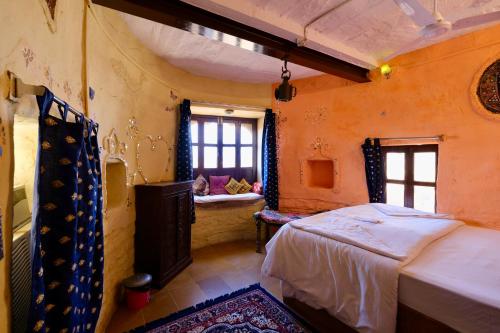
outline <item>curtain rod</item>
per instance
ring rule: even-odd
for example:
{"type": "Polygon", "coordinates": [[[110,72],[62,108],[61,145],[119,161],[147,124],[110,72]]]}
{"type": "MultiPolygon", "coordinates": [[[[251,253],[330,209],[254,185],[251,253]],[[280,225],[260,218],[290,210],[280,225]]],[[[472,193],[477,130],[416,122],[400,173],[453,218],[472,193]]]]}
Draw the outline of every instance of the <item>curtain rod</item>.
{"type": "MultiPolygon", "coordinates": [[[[47,88],[43,86],[26,84],[18,77],[12,72],[8,71],[9,81],[9,100],[17,103],[18,99],[25,95],[43,96],[47,88]]],[[[62,105],[68,105],[68,111],[78,117],[82,117],[88,122],[92,121],[88,118],[81,112],[77,110],[60,98],[54,95],[53,99],[57,104],[62,105]]],[[[94,122],[98,130],[99,124],[94,122]]]]}
{"type": "Polygon", "coordinates": [[[444,141],[445,137],[444,135],[438,135],[434,136],[430,136],[414,137],[395,137],[377,138],[380,140],[431,140],[440,141],[440,142],[444,141]]]}
{"type": "Polygon", "coordinates": [[[205,101],[202,101],[192,100],[190,105],[199,106],[216,107],[220,108],[231,109],[239,109],[247,111],[265,112],[266,108],[267,107],[262,107],[245,105],[231,104],[221,103],[217,103],[205,101]]]}

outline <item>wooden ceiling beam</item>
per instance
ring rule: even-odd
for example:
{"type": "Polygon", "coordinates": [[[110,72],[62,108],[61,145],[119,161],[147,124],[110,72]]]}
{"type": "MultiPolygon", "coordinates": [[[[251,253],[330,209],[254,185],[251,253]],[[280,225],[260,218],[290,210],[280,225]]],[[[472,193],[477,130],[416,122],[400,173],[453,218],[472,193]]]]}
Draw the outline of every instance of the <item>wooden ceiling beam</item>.
{"type": "Polygon", "coordinates": [[[369,82],[368,69],[350,63],[310,48],[297,46],[296,43],[216,14],[178,0],[91,0],[96,4],[187,31],[225,42],[232,41],[237,46],[248,49],[248,43],[241,43],[242,39],[253,43],[252,51],[280,59],[286,59],[290,62],[326,73],[334,75],[357,82],[369,82]]]}

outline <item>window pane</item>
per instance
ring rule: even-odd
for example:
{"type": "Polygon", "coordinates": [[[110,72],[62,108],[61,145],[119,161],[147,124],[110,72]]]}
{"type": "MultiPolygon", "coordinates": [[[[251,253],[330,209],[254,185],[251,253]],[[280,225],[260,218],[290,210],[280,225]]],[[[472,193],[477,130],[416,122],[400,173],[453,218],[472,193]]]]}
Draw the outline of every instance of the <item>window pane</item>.
{"type": "Polygon", "coordinates": [[[404,180],[405,176],[405,153],[387,153],[386,158],[386,173],[387,179],[404,180]]]}
{"type": "Polygon", "coordinates": [[[241,156],[240,157],[241,167],[252,167],[253,165],[253,148],[251,147],[241,147],[240,152],[241,156]]]}
{"type": "Polygon", "coordinates": [[[215,144],[217,143],[218,129],[217,123],[215,122],[205,122],[204,125],[204,143],[215,144]]]}
{"type": "Polygon", "coordinates": [[[416,209],[433,213],[435,212],[435,188],[428,186],[414,186],[414,208],[416,209]]]}
{"type": "Polygon", "coordinates": [[[386,199],[387,204],[390,204],[404,207],[404,194],[405,186],[400,184],[396,184],[388,183],[386,185],[386,195],[387,201],[386,199]]]}
{"type": "Polygon", "coordinates": [[[217,168],[217,147],[204,147],[204,168],[217,168]]]}
{"type": "Polygon", "coordinates": [[[436,152],[423,152],[421,153],[414,153],[414,180],[417,181],[435,182],[436,178],[436,152]]]}
{"type": "Polygon", "coordinates": [[[192,154],[193,164],[193,168],[198,168],[198,146],[192,146],[192,154]]]}
{"type": "Polygon", "coordinates": [[[198,122],[194,120],[192,120],[191,123],[191,135],[192,143],[198,143],[198,122]]]}
{"type": "Polygon", "coordinates": [[[240,137],[241,135],[240,141],[241,139],[241,144],[252,144],[253,142],[252,124],[247,123],[243,123],[242,125],[241,123],[241,130],[240,137]]]}
{"type": "Polygon", "coordinates": [[[235,124],[233,123],[223,123],[223,143],[226,144],[235,144],[235,135],[236,137],[235,131],[235,124]]]}
{"type": "Polygon", "coordinates": [[[223,158],[222,165],[223,163],[223,168],[234,168],[236,165],[235,156],[236,154],[235,147],[223,147],[223,158]]]}

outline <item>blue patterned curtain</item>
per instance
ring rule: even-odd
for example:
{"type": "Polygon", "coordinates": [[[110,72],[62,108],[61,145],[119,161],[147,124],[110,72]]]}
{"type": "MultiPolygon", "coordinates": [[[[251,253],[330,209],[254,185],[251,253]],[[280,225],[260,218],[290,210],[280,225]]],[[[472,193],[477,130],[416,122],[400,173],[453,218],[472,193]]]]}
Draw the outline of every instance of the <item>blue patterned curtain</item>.
{"type": "MultiPolygon", "coordinates": [[[[176,164],[177,162],[176,171],[176,181],[186,181],[193,180],[192,146],[190,125],[191,119],[190,100],[185,99],[180,106],[180,113],[179,132],[177,144],[176,164]]],[[[195,223],[195,216],[194,197],[192,197],[191,209],[192,219],[192,223],[195,223]]]]}
{"type": "Polygon", "coordinates": [[[94,332],[100,311],[103,293],[103,246],[101,173],[96,125],[78,116],[75,123],[66,121],[68,105],[58,106],[62,119],[48,115],[54,100],[52,93],[46,88],[46,94],[36,99],[40,110],[39,123],[39,141],[36,176],[36,190],[34,206],[35,219],[32,229],[33,250],[32,275],[32,300],[29,330],[33,332],[94,332]]]}
{"type": "Polygon", "coordinates": [[[381,146],[379,139],[374,139],[373,145],[371,141],[368,137],[362,146],[361,145],[365,159],[365,171],[370,203],[386,203],[385,182],[385,169],[381,146]]]}
{"type": "Polygon", "coordinates": [[[262,169],[263,189],[266,202],[270,209],[279,210],[278,176],[277,152],[276,137],[276,124],[275,115],[271,109],[267,109],[265,114],[264,123],[262,143],[262,169]]]}

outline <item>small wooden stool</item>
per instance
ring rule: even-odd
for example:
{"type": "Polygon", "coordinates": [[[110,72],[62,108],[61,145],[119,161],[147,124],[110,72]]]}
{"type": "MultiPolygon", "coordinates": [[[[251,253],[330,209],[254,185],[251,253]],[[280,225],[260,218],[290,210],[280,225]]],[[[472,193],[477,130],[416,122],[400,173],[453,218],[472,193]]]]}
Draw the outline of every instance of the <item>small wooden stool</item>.
{"type": "Polygon", "coordinates": [[[262,253],[261,246],[261,228],[263,223],[265,226],[265,244],[270,240],[270,227],[274,226],[278,228],[291,221],[299,219],[312,215],[313,214],[305,214],[286,212],[282,212],[271,210],[265,208],[265,209],[259,212],[254,213],[254,218],[256,225],[256,253],[262,253]]]}

